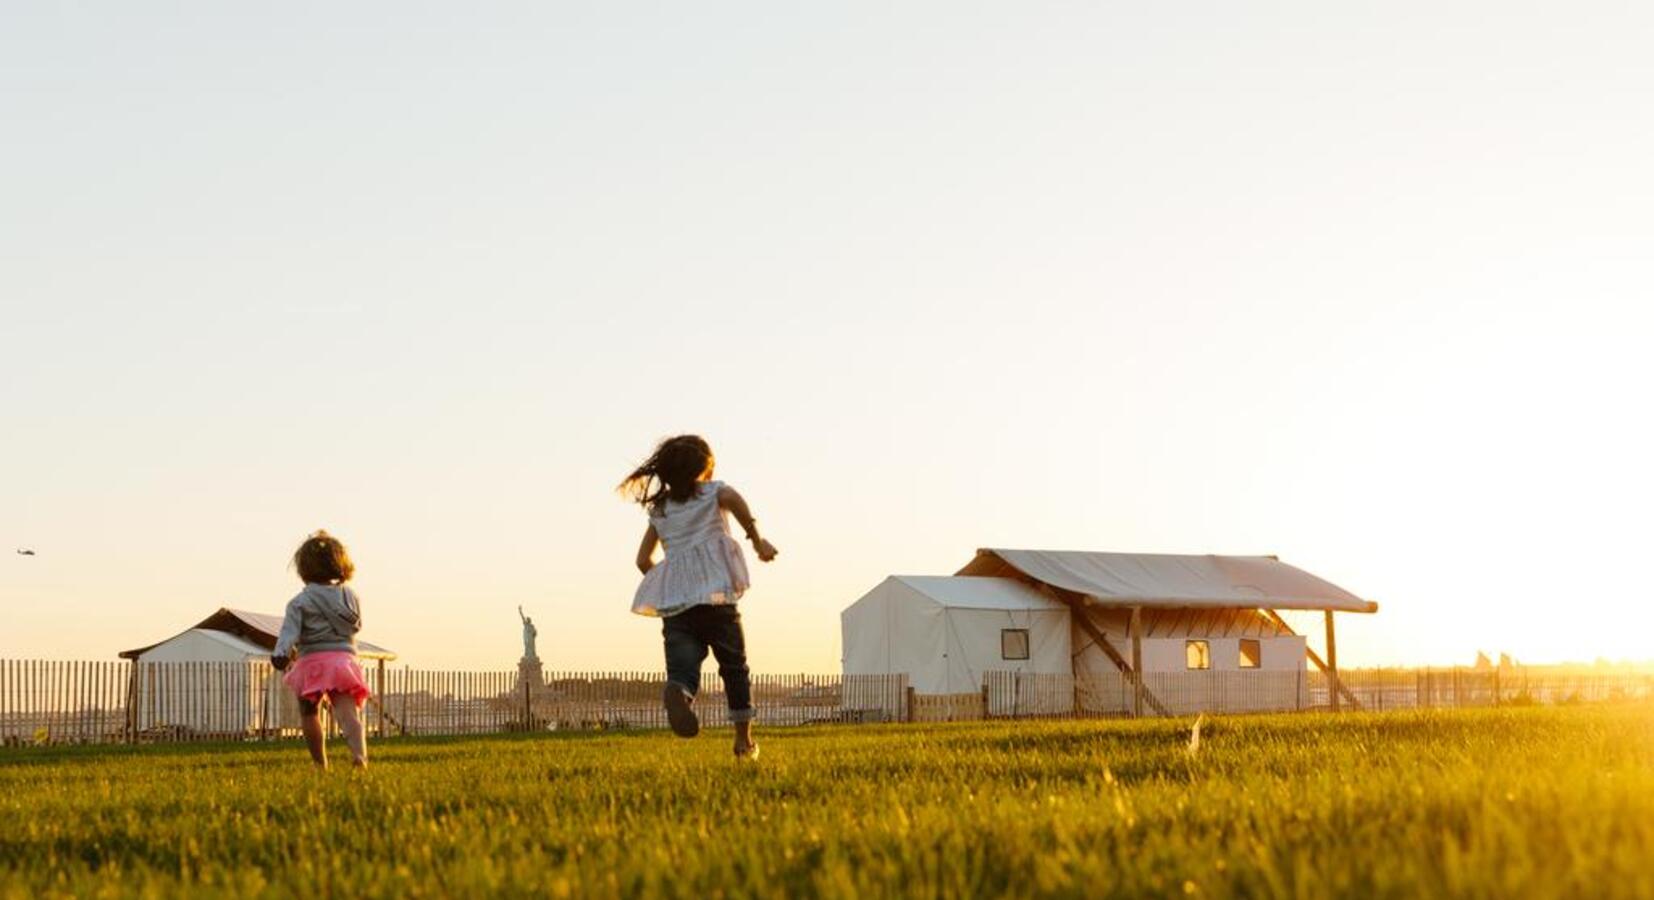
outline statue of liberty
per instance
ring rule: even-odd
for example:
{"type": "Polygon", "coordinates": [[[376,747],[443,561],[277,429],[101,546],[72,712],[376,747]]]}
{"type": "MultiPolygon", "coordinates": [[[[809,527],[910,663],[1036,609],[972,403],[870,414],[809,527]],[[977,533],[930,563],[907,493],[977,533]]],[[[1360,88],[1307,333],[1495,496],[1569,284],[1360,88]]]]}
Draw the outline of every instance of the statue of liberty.
{"type": "Polygon", "coordinates": [[[538,661],[536,647],[537,629],[530,618],[524,614],[521,606],[519,606],[519,616],[522,622],[522,636],[524,648],[524,660],[538,661]]]}

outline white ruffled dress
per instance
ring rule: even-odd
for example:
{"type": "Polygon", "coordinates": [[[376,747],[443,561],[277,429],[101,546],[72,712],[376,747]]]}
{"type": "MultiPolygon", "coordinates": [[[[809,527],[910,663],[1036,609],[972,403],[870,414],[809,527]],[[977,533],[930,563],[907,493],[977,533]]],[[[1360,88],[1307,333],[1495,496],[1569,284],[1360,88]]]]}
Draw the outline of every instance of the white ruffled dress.
{"type": "Polygon", "coordinates": [[[669,617],[697,605],[735,604],[751,584],[741,547],[729,532],[726,516],[716,500],[722,481],[702,482],[697,494],[686,502],[666,501],[661,508],[650,510],[649,518],[664,547],[665,559],[646,573],[633,598],[632,613],[645,616],[669,617]]]}

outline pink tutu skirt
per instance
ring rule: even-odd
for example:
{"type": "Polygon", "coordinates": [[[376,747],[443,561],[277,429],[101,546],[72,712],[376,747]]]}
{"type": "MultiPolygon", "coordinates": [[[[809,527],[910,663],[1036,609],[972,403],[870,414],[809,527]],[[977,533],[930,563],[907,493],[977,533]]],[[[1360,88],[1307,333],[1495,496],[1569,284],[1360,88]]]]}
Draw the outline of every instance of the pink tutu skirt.
{"type": "Polygon", "coordinates": [[[285,672],[284,681],[300,697],[316,702],[324,694],[342,694],[350,696],[357,705],[362,704],[372,693],[355,654],[349,651],[322,651],[303,655],[285,672]]]}

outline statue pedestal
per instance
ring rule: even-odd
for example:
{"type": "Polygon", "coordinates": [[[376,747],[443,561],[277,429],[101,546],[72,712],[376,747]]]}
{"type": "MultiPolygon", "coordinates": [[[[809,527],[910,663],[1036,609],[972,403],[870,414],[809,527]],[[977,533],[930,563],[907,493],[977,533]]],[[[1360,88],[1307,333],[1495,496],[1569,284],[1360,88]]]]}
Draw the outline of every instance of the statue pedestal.
{"type": "Polygon", "coordinates": [[[525,657],[519,660],[518,677],[516,689],[520,693],[526,684],[531,697],[536,697],[544,692],[546,688],[545,680],[541,661],[537,657],[531,658],[525,657]]]}
{"type": "Polygon", "coordinates": [[[547,706],[550,694],[541,663],[537,657],[525,657],[519,660],[517,681],[506,701],[516,708],[515,721],[506,726],[512,730],[538,731],[547,729],[551,713],[547,706]]]}

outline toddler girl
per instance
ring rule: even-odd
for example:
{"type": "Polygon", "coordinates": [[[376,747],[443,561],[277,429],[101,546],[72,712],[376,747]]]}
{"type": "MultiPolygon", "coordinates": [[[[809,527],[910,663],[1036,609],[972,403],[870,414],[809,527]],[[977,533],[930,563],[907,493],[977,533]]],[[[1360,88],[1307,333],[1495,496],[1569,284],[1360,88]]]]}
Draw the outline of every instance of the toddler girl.
{"type": "Polygon", "coordinates": [[[701,666],[709,649],[717,660],[735,733],[734,753],[740,759],[756,759],[759,750],[750,733],[754,714],[740,616],[735,604],[750,584],[740,545],[730,535],[725,513],[734,514],[761,561],[770,562],[777,554],[776,548],[759,535],[756,522],[742,497],[732,488],[712,479],[715,459],[706,441],[692,434],[667,439],[619,485],[619,491],[642,504],[650,520],[635,561],[644,577],[634,596],[632,611],[640,615],[662,617],[667,677],[663,700],[672,729],[681,737],[695,737],[701,726],[692,705],[700,683],[701,666]],[[657,544],[664,544],[665,559],[657,565],[653,558],[657,544]]]}
{"type": "Polygon", "coordinates": [[[271,660],[276,669],[285,671],[284,681],[299,697],[302,727],[313,762],[322,769],[327,767],[323,730],[319,718],[320,703],[326,698],[358,768],[367,766],[364,728],[359,709],[371,693],[357,658],[355,636],[362,626],[359,599],[346,584],[355,570],[343,544],[323,530],[308,537],[295,553],[292,561],[305,588],[287,604],[284,619],[271,660]],[[295,663],[290,657],[295,648],[299,655],[295,663]]]}

